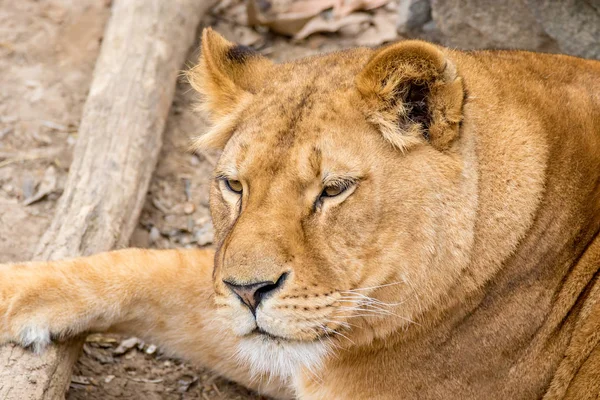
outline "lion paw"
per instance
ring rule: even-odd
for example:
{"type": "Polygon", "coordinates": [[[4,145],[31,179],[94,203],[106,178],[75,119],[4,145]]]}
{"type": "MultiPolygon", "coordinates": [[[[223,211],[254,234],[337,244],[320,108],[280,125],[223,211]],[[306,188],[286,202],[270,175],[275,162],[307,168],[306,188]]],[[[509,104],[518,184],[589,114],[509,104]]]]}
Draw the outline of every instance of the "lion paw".
{"type": "Polygon", "coordinates": [[[41,353],[51,342],[51,335],[49,330],[43,328],[31,326],[27,326],[22,328],[19,334],[3,333],[0,337],[0,346],[10,343],[16,344],[25,348],[29,348],[36,353],[41,353]]]}
{"type": "MultiPolygon", "coordinates": [[[[11,342],[26,348],[31,348],[34,352],[39,353],[45,349],[51,342],[52,335],[49,328],[43,324],[36,323],[36,322],[24,315],[19,315],[15,321],[15,316],[11,316],[5,312],[0,317],[0,346],[11,342]]],[[[0,305],[0,309],[3,309],[2,305],[0,305]]]]}
{"type": "Polygon", "coordinates": [[[23,277],[18,274],[23,270],[11,265],[0,265],[0,345],[10,343],[14,343],[26,348],[30,348],[36,352],[41,352],[51,341],[51,333],[48,327],[38,321],[37,322],[35,317],[30,317],[23,311],[28,307],[24,307],[19,303],[23,296],[19,294],[19,282],[28,277],[23,277]]]}

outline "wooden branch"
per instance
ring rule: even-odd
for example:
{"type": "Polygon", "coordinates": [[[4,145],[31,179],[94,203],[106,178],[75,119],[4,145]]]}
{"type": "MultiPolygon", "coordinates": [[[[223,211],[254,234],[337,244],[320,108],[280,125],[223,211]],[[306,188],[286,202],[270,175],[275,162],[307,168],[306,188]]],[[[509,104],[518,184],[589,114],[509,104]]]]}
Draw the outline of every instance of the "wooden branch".
{"type": "MultiPolygon", "coordinates": [[[[90,254],[126,245],[138,219],[161,145],[161,136],[173,97],[177,77],[190,47],[193,43],[197,25],[214,0],[115,0],[81,121],[78,140],[65,191],[58,203],[54,220],[40,242],[35,258],[46,260],[90,254]]],[[[63,399],[71,377],[71,370],[80,350],[80,343],[73,342],[68,344],[54,345],[41,356],[15,346],[0,347],[0,399],[7,400],[63,399]]]]}

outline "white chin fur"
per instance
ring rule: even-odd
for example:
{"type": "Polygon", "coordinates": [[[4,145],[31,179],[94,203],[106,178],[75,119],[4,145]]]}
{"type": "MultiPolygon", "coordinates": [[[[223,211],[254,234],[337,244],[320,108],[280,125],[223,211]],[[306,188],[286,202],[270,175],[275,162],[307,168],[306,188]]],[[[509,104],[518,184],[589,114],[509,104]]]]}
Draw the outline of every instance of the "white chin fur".
{"type": "Polygon", "coordinates": [[[269,375],[274,375],[286,380],[293,378],[300,370],[307,369],[311,374],[316,375],[322,366],[325,357],[329,351],[329,347],[324,343],[318,341],[314,342],[282,341],[264,336],[257,336],[243,338],[238,346],[237,356],[239,361],[244,364],[249,366],[251,373],[258,375],[264,374],[269,375]]]}

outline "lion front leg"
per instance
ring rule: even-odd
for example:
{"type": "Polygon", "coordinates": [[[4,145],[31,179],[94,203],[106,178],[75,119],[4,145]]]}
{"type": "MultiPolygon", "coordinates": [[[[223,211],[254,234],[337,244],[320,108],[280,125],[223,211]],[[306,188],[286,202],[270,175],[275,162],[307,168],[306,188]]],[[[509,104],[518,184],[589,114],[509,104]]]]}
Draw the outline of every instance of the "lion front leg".
{"type": "MultiPolygon", "coordinates": [[[[104,331],[118,327],[130,333],[160,325],[160,320],[165,311],[163,305],[172,301],[186,301],[178,293],[171,291],[169,298],[160,298],[169,291],[182,283],[186,275],[190,275],[188,257],[197,261],[193,265],[210,266],[212,253],[197,251],[160,251],[129,249],[76,259],[50,262],[33,262],[0,266],[0,342],[11,341],[40,350],[54,338],[65,338],[89,331],[104,331]]],[[[201,291],[210,290],[210,282],[202,282],[201,291]]],[[[207,301],[204,307],[210,307],[207,301]]]]}
{"type": "Polygon", "coordinates": [[[252,375],[248,368],[236,360],[239,339],[215,322],[215,307],[211,299],[213,291],[211,280],[214,252],[198,250],[154,250],[126,249],[71,260],[0,265],[0,343],[12,342],[40,351],[54,339],[62,339],[93,331],[110,331],[133,335],[158,344],[174,354],[210,368],[223,375],[248,387],[279,398],[291,397],[287,387],[276,379],[263,379],[252,375]]]}

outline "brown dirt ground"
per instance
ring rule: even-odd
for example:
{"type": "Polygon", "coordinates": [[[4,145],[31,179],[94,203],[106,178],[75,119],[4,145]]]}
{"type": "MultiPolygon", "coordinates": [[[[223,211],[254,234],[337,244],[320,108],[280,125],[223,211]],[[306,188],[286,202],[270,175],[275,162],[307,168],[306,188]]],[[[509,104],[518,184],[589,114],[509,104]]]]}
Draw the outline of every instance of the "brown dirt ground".
{"type": "MultiPolygon", "coordinates": [[[[110,13],[110,0],[48,0],[43,2],[31,0],[0,0],[0,141],[0,262],[27,260],[32,256],[40,236],[49,225],[58,198],[63,190],[83,105],[89,88],[105,25],[110,13]]],[[[178,83],[174,102],[166,127],[162,151],[137,228],[131,240],[131,246],[163,248],[212,245],[212,226],[209,218],[207,185],[216,156],[190,154],[187,150],[190,139],[206,130],[206,120],[191,109],[196,99],[186,82],[178,83]]],[[[76,368],[67,400],[97,399],[256,399],[260,397],[199,367],[193,367],[180,360],[169,358],[149,344],[138,343],[126,352],[117,348],[126,338],[93,335],[89,337],[76,368]]],[[[203,21],[232,40],[243,42],[253,41],[252,45],[269,57],[281,61],[356,45],[356,38],[333,34],[316,34],[303,41],[293,41],[261,31],[257,33],[246,26],[243,3],[234,0],[225,2],[203,21]]],[[[194,63],[198,51],[191,51],[188,63],[194,63]]]]}

